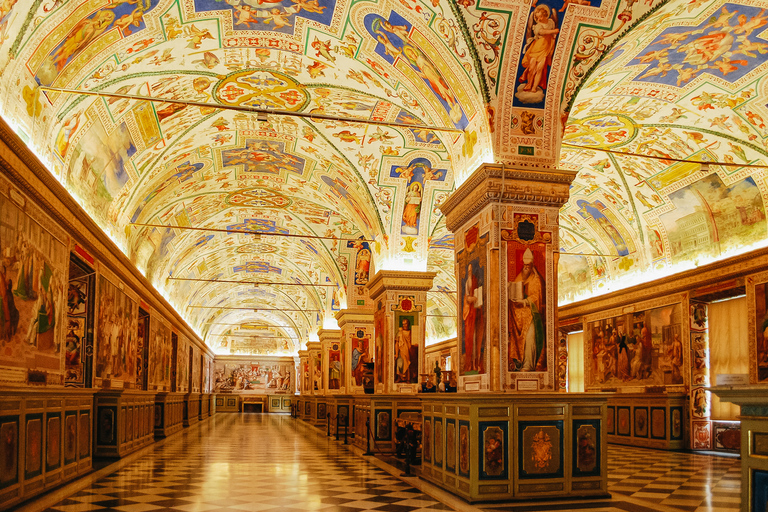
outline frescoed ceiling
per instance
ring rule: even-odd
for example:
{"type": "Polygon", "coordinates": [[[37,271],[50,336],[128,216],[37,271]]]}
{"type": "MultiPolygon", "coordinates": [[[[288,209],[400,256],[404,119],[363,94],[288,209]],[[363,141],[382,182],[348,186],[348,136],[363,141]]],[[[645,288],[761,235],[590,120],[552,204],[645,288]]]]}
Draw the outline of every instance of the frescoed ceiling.
{"type": "Polygon", "coordinates": [[[602,255],[585,257],[564,254],[560,261],[560,299],[563,303],[658,278],[765,245],[767,232],[764,198],[768,198],[768,184],[765,180],[768,151],[766,92],[768,10],[740,2],[668,2],[615,45],[596,68],[576,98],[565,130],[561,166],[579,172],[568,203],[561,211],[561,245],[564,252],[602,255]],[[716,162],[723,165],[703,165],[691,162],[716,162]]]}
{"type": "Polygon", "coordinates": [[[561,216],[560,296],[561,304],[662,275],[763,242],[766,238],[763,170],[742,165],[763,163],[765,136],[765,12],[749,3],[693,0],[536,0],[26,0],[0,2],[0,112],[102,228],[217,353],[292,354],[322,327],[333,327],[335,312],[346,307],[372,308],[364,285],[378,268],[437,271],[428,302],[427,339],[436,342],[456,335],[456,289],[452,235],[446,228],[438,205],[483,162],[503,162],[523,168],[566,168],[580,172],[561,216]],[[701,173],[700,165],[676,160],[728,162],[701,173]]]}

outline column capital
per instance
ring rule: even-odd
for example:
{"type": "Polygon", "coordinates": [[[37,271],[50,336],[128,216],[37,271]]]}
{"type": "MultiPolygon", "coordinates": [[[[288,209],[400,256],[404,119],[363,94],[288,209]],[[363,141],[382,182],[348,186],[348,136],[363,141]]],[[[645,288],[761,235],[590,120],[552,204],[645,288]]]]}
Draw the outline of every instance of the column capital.
{"type": "Polygon", "coordinates": [[[317,333],[321,343],[339,341],[342,335],[342,331],[339,329],[328,329],[320,328],[317,333]]]}
{"type": "Polygon", "coordinates": [[[559,170],[539,170],[517,169],[501,164],[486,164],[480,165],[465,182],[444,201],[440,209],[446,217],[446,226],[451,232],[455,231],[489,204],[520,204],[553,207],[560,207],[568,200],[570,185],[577,173],[573,171],[559,170]]]}
{"type": "Polygon", "coordinates": [[[307,350],[309,351],[316,350],[320,350],[321,348],[321,342],[319,341],[308,341],[307,344],[307,350]]]}
{"type": "Polygon", "coordinates": [[[392,290],[403,292],[409,292],[428,291],[432,288],[434,279],[437,274],[436,272],[402,271],[404,270],[380,270],[376,274],[367,284],[370,294],[371,299],[376,300],[382,294],[387,291],[392,290]]]}
{"type": "Polygon", "coordinates": [[[373,324],[373,317],[374,311],[371,309],[355,309],[349,308],[338,311],[335,316],[339,326],[342,330],[347,323],[364,324],[373,324]]]}

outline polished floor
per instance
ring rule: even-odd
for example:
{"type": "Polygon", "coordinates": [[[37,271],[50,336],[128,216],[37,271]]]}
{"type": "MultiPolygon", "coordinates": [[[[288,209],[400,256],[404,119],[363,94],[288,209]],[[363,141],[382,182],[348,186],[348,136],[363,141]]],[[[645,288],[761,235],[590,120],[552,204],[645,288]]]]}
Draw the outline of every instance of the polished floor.
{"type": "Polygon", "coordinates": [[[134,512],[155,511],[211,511],[222,510],[291,512],[300,511],[353,512],[371,510],[386,512],[419,512],[440,510],[542,512],[546,511],[655,512],[737,512],[740,504],[740,468],[738,459],[662,452],[613,446],[609,450],[609,489],[612,499],[557,503],[487,504],[472,507],[416,478],[401,479],[398,472],[377,459],[360,457],[319,431],[285,415],[262,415],[218,414],[212,418],[94,475],[62,489],[57,493],[20,507],[20,512],[41,511],[79,512],[96,510],[134,512]]]}

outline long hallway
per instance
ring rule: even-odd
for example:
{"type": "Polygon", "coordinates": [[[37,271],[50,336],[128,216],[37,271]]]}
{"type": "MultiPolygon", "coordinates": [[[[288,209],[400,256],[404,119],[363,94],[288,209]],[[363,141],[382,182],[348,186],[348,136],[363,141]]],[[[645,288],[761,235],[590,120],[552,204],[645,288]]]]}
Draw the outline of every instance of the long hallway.
{"type": "Polygon", "coordinates": [[[23,512],[45,510],[67,512],[81,512],[95,510],[134,512],[155,511],[206,511],[227,510],[284,512],[318,510],[330,512],[374,510],[388,512],[415,512],[441,510],[479,511],[512,510],[519,512],[549,511],[652,512],[735,512],[739,509],[740,473],[739,459],[672,453],[612,446],[609,451],[609,489],[613,499],[553,503],[487,504],[471,506],[415,478],[404,481],[388,472],[380,460],[358,457],[340,443],[299,421],[284,415],[217,414],[208,421],[155,445],[131,461],[117,464],[20,508],[23,512]]]}

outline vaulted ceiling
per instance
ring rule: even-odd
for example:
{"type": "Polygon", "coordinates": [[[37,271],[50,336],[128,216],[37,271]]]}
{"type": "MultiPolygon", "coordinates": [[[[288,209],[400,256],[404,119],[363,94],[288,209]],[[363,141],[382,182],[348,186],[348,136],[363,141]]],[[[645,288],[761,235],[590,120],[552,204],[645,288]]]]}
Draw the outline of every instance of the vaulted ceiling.
{"type": "Polygon", "coordinates": [[[346,307],[371,307],[364,285],[377,268],[436,270],[427,337],[433,341],[456,335],[453,240],[437,207],[482,162],[503,162],[524,168],[564,168],[579,171],[561,216],[560,300],[572,301],[674,272],[766,241],[764,169],[743,166],[763,163],[766,149],[766,12],[750,4],[715,1],[558,0],[533,2],[470,0],[65,0],[9,0],[0,4],[0,112],[93,218],[214,349],[221,353],[292,353],[321,327],[333,325],[333,312],[346,307]],[[701,165],[677,160],[721,162],[702,172],[701,165]]]}

